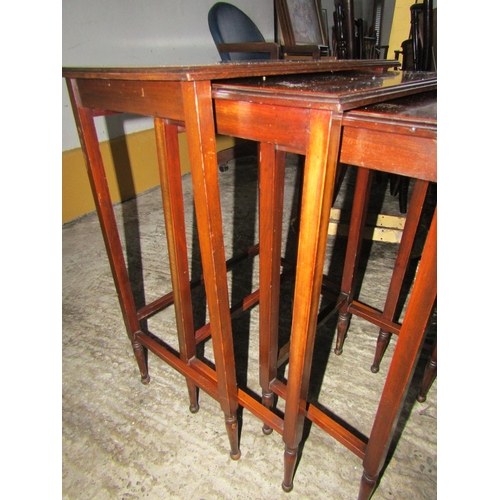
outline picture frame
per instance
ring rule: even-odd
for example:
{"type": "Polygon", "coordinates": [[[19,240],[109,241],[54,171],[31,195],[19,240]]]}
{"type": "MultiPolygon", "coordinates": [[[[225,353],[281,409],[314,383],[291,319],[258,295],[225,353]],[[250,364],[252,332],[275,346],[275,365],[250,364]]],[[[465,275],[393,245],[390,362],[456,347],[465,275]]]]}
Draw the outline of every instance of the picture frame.
{"type": "Polygon", "coordinates": [[[276,0],[277,11],[281,32],[285,45],[313,44],[328,46],[328,39],[323,26],[323,17],[320,0],[276,0]]]}

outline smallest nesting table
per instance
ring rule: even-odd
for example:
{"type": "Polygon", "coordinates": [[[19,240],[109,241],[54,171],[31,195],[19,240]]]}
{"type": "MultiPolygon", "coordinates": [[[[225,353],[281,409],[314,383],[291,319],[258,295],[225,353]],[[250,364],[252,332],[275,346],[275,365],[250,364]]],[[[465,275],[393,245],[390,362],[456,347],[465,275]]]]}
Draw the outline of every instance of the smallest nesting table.
{"type": "Polygon", "coordinates": [[[437,208],[434,212],[402,325],[395,321],[394,314],[422,212],[429,182],[437,182],[437,92],[429,92],[349,112],[344,118],[344,131],[341,161],[359,166],[355,192],[339,304],[337,350],[341,349],[350,316],[354,314],[379,327],[380,332],[372,371],[376,372],[391,333],[399,336],[395,349],[372,429],[363,458],[364,471],[361,483],[359,499],[369,498],[374,490],[387,455],[395,429],[424,340],[426,327],[437,296],[437,208]],[[359,256],[371,175],[374,169],[416,178],[402,237],[384,307],[381,311],[353,299],[353,284],[359,256]]]}

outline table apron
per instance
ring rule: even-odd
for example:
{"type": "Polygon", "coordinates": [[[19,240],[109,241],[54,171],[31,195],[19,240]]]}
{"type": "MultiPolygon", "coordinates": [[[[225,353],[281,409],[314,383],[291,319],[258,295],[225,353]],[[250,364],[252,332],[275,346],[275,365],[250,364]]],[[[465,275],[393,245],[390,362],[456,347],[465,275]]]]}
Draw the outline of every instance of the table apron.
{"type": "Polygon", "coordinates": [[[426,137],[417,137],[405,134],[396,134],[391,132],[379,131],[354,127],[344,127],[343,132],[340,159],[342,163],[379,170],[434,182],[437,182],[437,140],[426,137]]]}
{"type": "Polygon", "coordinates": [[[183,101],[180,82],[139,81],[84,79],[78,79],[77,83],[82,106],[89,108],[125,112],[174,120],[184,121],[183,101]]]}
{"type": "Polygon", "coordinates": [[[235,137],[257,141],[277,144],[294,152],[305,154],[309,132],[310,110],[305,108],[295,108],[257,103],[215,99],[215,110],[217,129],[218,133],[235,137]]]}

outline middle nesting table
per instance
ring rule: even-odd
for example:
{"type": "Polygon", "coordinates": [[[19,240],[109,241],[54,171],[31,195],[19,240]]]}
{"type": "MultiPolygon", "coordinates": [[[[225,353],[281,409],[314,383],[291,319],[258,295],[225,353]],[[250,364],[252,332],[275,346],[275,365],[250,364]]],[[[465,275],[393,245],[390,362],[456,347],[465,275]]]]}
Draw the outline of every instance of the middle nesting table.
{"type": "MultiPolygon", "coordinates": [[[[276,395],[286,399],[284,420],[260,411],[265,433],[274,429],[281,433],[285,442],[285,477],[283,489],[291,491],[292,479],[306,416],[319,425],[360,457],[365,455],[366,443],[312,405],[307,408],[307,400],[314,342],[323,275],[327,236],[338,162],[342,147],[343,113],[348,110],[437,89],[436,74],[422,73],[353,71],[332,75],[319,74],[261,78],[215,83],[213,89],[217,129],[219,133],[260,142],[260,222],[259,226],[260,256],[260,381],[263,404],[271,410],[276,395]],[[305,155],[304,173],[300,214],[300,229],[289,357],[290,361],[287,385],[277,380],[278,354],[278,330],[281,260],[282,216],[285,152],[291,152],[305,155]]],[[[374,489],[370,487],[366,492],[360,492],[360,498],[368,498],[374,489]]]]}

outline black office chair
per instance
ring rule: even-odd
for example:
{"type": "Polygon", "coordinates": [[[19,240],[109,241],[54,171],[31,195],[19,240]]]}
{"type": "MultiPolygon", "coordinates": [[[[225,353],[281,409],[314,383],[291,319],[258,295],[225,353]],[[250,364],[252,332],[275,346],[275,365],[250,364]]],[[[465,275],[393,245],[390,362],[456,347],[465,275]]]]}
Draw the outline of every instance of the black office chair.
{"type": "Polygon", "coordinates": [[[223,62],[234,61],[268,59],[278,59],[280,55],[280,48],[278,44],[273,42],[266,42],[260,31],[253,21],[242,11],[237,7],[231,4],[224,2],[217,2],[210,9],[208,15],[208,22],[210,31],[223,62]]]}
{"type": "MultiPolygon", "coordinates": [[[[280,46],[273,42],[266,42],[260,31],[253,21],[242,11],[234,5],[224,2],[217,2],[210,9],[208,13],[208,22],[210,31],[222,61],[227,62],[254,60],[263,60],[280,59],[280,46]]],[[[228,169],[228,162],[236,158],[251,156],[257,156],[257,144],[252,141],[240,141],[236,146],[217,152],[219,169],[222,173],[228,169]]]]}

